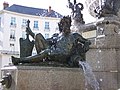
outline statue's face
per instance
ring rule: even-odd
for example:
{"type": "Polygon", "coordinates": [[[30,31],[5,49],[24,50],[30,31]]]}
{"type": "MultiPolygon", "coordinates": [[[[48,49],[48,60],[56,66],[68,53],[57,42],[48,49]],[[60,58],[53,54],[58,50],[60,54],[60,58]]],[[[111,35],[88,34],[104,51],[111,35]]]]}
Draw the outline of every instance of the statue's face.
{"type": "Polygon", "coordinates": [[[67,34],[70,33],[70,27],[69,26],[64,24],[63,29],[63,33],[67,34]]]}
{"type": "Polygon", "coordinates": [[[62,27],[62,32],[66,34],[70,33],[71,22],[70,18],[63,18],[60,23],[62,27]]]}

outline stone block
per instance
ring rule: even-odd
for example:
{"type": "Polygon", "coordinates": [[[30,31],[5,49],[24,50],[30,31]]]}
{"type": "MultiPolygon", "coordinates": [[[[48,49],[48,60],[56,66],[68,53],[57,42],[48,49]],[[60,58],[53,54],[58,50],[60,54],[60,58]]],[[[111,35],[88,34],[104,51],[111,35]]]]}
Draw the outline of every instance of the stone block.
{"type": "Polygon", "coordinates": [[[118,89],[120,89],[120,72],[118,72],[118,89]]]}
{"type": "Polygon", "coordinates": [[[120,72],[120,49],[117,49],[116,52],[116,56],[117,64],[118,72],[120,72]]]}
{"type": "MultiPolygon", "coordinates": [[[[99,82],[100,90],[118,90],[119,86],[118,88],[119,85],[117,84],[119,83],[118,78],[119,74],[118,76],[118,72],[94,72],[94,73],[96,77],[98,82],[99,82]]],[[[88,90],[89,90],[89,89],[88,88],[88,90]]]]}
{"type": "Polygon", "coordinates": [[[116,55],[116,49],[90,49],[86,54],[86,59],[88,63],[89,63],[93,70],[94,71],[105,71],[114,72],[118,71],[118,63],[116,62],[118,62],[116,58],[117,58],[116,55]]]}
{"type": "Polygon", "coordinates": [[[116,34],[118,35],[110,35],[103,37],[97,38],[96,42],[96,46],[99,48],[119,48],[120,46],[120,35],[116,34]]]}
{"type": "Polygon", "coordinates": [[[6,67],[2,69],[2,76],[6,74],[7,72],[11,73],[13,80],[12,79],[12,84],[11,88],[7,89],[4,86],[4,89],[2,90],[85,90],[85,86],[84,75],[82,69],[78,68],[70,68],[54,67],[48,67],[32,66],[17,66],[17,67],[13,69],[9,69],[12,67],[6,67]]]}
{"type": "MultiPolygon", "coordinates": [[[[104,24],[104,32],[103,32],[105,35],[114,35],[117,34],[119,32],[119,25],[116,25],[116,24],[107,24],[107,23],[110,23],[111,21],[106,21],[106,24],[104,24]]],[[[113,20],[112,20],[113,21],[113,20]]]]}

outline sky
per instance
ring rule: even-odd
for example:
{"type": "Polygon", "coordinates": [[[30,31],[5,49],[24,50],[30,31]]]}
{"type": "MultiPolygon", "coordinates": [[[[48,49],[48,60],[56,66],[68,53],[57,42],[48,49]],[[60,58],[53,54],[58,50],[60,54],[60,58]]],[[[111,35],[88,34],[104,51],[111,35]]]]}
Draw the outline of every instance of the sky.
{"type": "MultiPolygon", "coordinates": [[[[70,15],[71,15],[71,11],[68,7],[67,9],[68,1],[69,0],[0,0],[0,10],[4,9],[3,8],[3,4],[4,2],[8,2],[10,7],[12,5],[14,4],[21,5],[25,6],[38,8],[47,9],[48,9],[50,5],[51,7],[51,9],[63,15],[63,16],[70,15]]],[[[86,23],[93,22],[94,18],[90,16],[87,9],[86,8],[82,11],[84,19],[86,23]]],[[[85,0],[76,0],[77,2],[78,4],[79,2],[84,4],[85,0]]],[[[70,0],[72,2],[75,0],[70,0]]]]}

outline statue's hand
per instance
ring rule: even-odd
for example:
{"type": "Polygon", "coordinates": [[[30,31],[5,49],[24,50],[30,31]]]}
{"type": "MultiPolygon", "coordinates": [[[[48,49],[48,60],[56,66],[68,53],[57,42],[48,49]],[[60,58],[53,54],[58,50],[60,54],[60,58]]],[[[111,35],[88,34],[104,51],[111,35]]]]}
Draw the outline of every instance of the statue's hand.
{"type": "Polygon", "coordinates": [[[89,49],[89,45],[84,45],[83,48],[84,48],[84,52],[87,52],[89,49]]]}
{"type": "Polygon", "coordinates": [[[29,35],[30,33],[30,29],[31,31],[30,27],[26,27],[26,31],[29,35]]]}
{"type": "Polygon", "coordinates": [[[83,47],[84,48],[84,52],[87,52],[89,50],[89,46],[91,43],[92,42],[89,41],[85,42],[85,43],[83,47]]]}
{"type": "Polygon", "coordinates": [[[34,39],[34,37],[35,35],[30,28],[31,27],[26,27],[26,30],[27,34],[31,35],[34,39]]]}

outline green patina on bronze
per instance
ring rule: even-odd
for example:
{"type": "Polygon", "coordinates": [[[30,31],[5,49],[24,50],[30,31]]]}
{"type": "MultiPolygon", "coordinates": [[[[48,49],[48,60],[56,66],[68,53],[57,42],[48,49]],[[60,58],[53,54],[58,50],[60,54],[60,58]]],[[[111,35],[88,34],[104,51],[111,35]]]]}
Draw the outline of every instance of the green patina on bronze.
{"type": "MultiPolygon", "coordinates": [[[[47,39],[45,39],[41,33],[35,35],[30,28],[28,22],[28,26],[26,30],[27,34],[32,36],[33,37],[35,41],[34,43],[37,51],[37,55],[32,56],[27,54],[26,53],[25,51],[21,49],[21,53],[24,53],[25,55],[25,57],[23,57],[17,58],[12,56],[12,61],[14,65],[20,65],[21,62],[21,65],[37,65],[56,66],[60,66],[75,67],[79,67],[78,63],[81,59],[81,61],[85,61],[85,54],[89,49],[89,45],[92,43],[87,39],[83,38],[80,34],[76,33],[71,33],[70,26],[71,28],[71,17],[67,16],[65,17],[63,17],[58,24],[59,28],[60,34],[54,34],[51,38],[47,39]]],[[[19,46],[21,47],[25,47],[27,51],[28,48],[29,53],[33,53],[31,51],[33,47],[33,42],[31,46],[31,47],[25,45],[29,45],[27,44],[32,42],[26,40],[30,39],[28,38],[25,40],[27,41],[26,44],[23,45],[25,46],[19,46]]],[[[20,39],[20,43],[22,43],[25,41],[21,40],[20,39]]],[[[23,56],[22,54],[21,56],[23,56]]]]}

